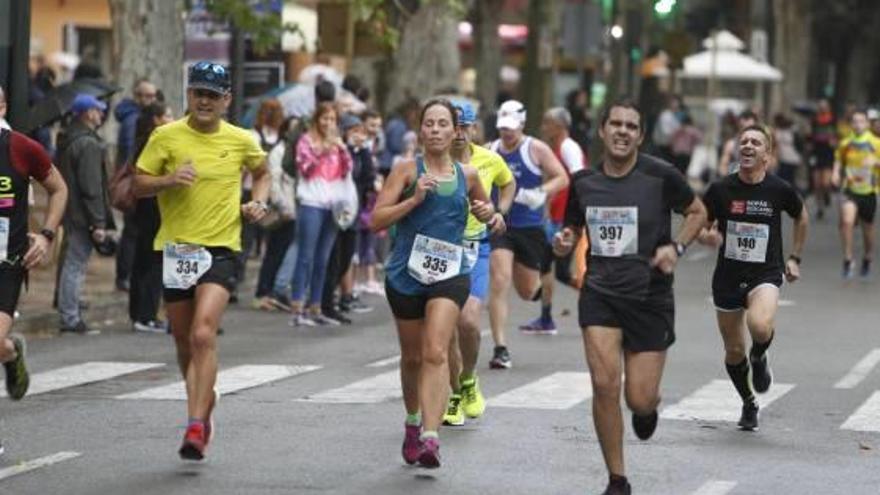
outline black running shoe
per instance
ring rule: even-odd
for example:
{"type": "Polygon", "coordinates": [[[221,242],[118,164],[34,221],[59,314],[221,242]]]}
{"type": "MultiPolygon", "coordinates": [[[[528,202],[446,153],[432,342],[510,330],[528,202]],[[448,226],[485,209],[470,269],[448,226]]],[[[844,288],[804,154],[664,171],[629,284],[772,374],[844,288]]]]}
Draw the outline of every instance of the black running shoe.
{"type": "Polygon", "coordinates": [[[511,368],[512,364],[509,352],[506,347],[502,346],[496,346],[494,349],[494,353],[493,357],[490,361],[489,365],[491,369],[507,369],[511,368]]]}
{"type": "Polygon", "coordinates": [[[334,308],[326,310],[322,311],[324,316],[335,320],[344,325],[350,325],[353,321],[342,314],[334,308]]]}
{"type": "Polygon", "coordinates": [[[759,358],[750,355],[750,360],[752,371],[752,385],[755,391],[759,393],[766,393],[772,383],[772,372],[770,368],[768,355],[765,351],[764,355],[759,358]]]}
{"type": "Polygon", "coordinates": [[[22,336],[13,334],[8,337],[12,341],[16,354],[16,358],[3,364],[6,375],[6,388],[8,396],[13,400],[21,400],[25,395],[29,386],[29,374],[26,367],[25,357],[26,353],[26,343],[22,336]]]}
{"type": "Polygon", "coordinates": [[[612,484],[610,481],[602,495],[631,495],[631,485],[625,480],[622,484],[612,484]]]}
{"type": "Polygon", "coordinates": [[[739,429],[746,431],[758,431],[758,414],[759,408],[757,404],[753,403],[745,403],[742,408],[741,418],[738,423],[739,429]]]}
{"type": "Polygon", "coordinates": [[[639,439],[644,441],[650,439],[656,429],[658,422],[658,412],[655,410],[647,416],[641,416],[634,413],[632,415],[632,426],[634,431],[639,439]]]}

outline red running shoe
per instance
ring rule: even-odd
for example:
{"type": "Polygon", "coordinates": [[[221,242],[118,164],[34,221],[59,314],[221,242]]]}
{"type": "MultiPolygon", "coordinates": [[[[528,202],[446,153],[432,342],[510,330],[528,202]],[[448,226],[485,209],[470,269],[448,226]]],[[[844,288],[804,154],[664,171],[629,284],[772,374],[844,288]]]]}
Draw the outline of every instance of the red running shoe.
{"type": "Polygon", "coordinates": [[[206,430],[204,422],[195,421],[189,424],[185,433],[183,443],[179,451],[180,459],[197,461],[204,459],[204,454],[206,446],[206,430]]]}

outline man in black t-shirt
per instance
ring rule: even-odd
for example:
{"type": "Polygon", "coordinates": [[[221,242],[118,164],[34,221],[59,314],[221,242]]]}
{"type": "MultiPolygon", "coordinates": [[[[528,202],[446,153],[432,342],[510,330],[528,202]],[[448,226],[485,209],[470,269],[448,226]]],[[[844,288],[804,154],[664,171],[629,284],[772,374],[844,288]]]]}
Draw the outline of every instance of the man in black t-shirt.
{"type": "Polygon", "coordinates": [[[605,495],[630,494],[630,487],[624,473],[623,452],[623,430],[620,407],[621,377],[625,366],[626,378],[623,385],[627,404],[633,412],[632,423],[637,436],[644,441],[651,437],[658,422],[659,386],[668,347],[674,342],[674,323],[673,272],[678,259],[706,222],[706,210],[681,175],[670,163],[637,152],[645,134],[641,115],[634,103],[624,100],[612,104],[603,115],[599,132],[605,148],[604,161],[594,170],[580,171],[573,176],[563,230],[554,238],[554,253],[559,256],[568,255],[582,229],[586,228],[590,246],[587,256],[589,270],[579,300],[579,317],[593,389],[593,419],[610,477],[605,495]],[[682,213],[686,217],[678,236],[672,238],[671,211],[682,213]]]}
{"type": "Polygon", "coordinates": [[[5,383],[8,396],[14,400],[22,400],[29,386],[29,376],[25,361],[25,338],[20,335],[10,334],[22,284],[26,278],[28,270],[43,262],[48,253],[67,201],[67,188],[61,176],[40,144],[17,132],[0,128],[0,360],[5,370],[5,383]],[[28,232],[28,188],[32,177],[46,189],[49,197],[45,221],[41,230],[37,233],[28,232]]]}
{"type": "Polygon", "coordinates": [[[767,172],[773,149],[770,132],[764,126],[754,125],[745,128],[737,138],[741,166],[736,174],[725,177],[711,185],[704,197],[710,223],[716,221],[721,240],[717,263],[712,282],[713,298],[726,353],[725,360],[727,372],[743,401],[742,414],[738,425],[745,430],[756,430],[758,425],[758,406],[752,391],[767,392],[772,380],[766,351],[773,338],[775,316],[783,275],[791,283],[799,278],[800,255],[806,238],[809,214],[796,190],[787,182],[767,172]],[[783,257],[781,215],[783,211],[795,220],[793,251],[786,261],[783,257]],[[753,343],[747,360],[745,353],[746,337],[743,329],[747,326],[753,343]],[[751,384],[748,379],[750,366],[752,371],[751,384]]]}

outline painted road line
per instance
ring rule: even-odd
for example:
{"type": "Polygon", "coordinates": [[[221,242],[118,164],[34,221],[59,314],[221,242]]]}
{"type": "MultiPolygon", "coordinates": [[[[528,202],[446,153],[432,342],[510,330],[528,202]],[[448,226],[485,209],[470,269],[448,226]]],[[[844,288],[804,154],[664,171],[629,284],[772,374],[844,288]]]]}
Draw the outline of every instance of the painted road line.
{"type": "Polygon", "coordinates": [[[303,401],[325,403],[356,404],[368,404],[384,402],[402,397],[399,370],[394,370],[352,383],[343,387],[327,390],[304,398],[303,401]]]}
{"type": "Polygon", "coordinates": [[[487,404],[492,407],[501,407],[557,410],[568,409],[591,398],[592,392],[589,373],[581,372],[557,372],[525,385],[501,394],[490,399],[487,404]]]}
{"type": "MultiPolygon", "coordinates": [[[[741,412],[742,402],[730,380],[714,380],[679,402],[663,409],[660,416],[665,419],[683,420],[722,421],[737,422],[741,412]]],[[[757,396],[759,404],[765,408],[778,399],[793,389],[795,385],[774,383],[768,392],[757,396]]]]}
{"type": "Polygon", "coordinates": [[[732,481],[717,481],[713,480],[705,483],[696,490],[692,495],[726,495],[734,489],[737,483],[732,481]]]}
{"type": "Polygon", "coordinates": [[[867,431],[880,432],[880,391],[875,391],[864,404],[861,405],[844,423],[840,428],[842,429],[858,431],[867,431]]]}
{"type": "Polygon", "coordinates": [[[388,366],[394,364],[398,364],[401,358],[399,354],[388,358],[378,360],[374,362],[370,363],[366,365],[368,367],[379,368],[388,366]]]}
{"type": "MultiPolygon", "coordinates": [[[[778,307],[793,307],[797,305],[796,301],[784,299],[780,299],[778,302],[778,307]]],[[[706,298],[707,302],[714,307],[714,300],[712,296],[706,298]]]]}
{"type": "Polygon", "coordinates": [[[42,468],[81,456],[79,452],[71,452],[60,452],[44,457],[28,461],[8,467],[0,469],[0,480],[42,468]]]}
{"type": "Polygon", "coordinates": [[[841,389],[851,389],[855,387],[872,372],[873,368],[880,362],[880,349],[873,349],[852,368],[849,373],[834,385],[834,388],[841,389]]]}
{"type": "MultiPolygon", "coordinates": [[[[31,376],[28,395],[31,396],[82,385],[111,379],[116,377],[141,371],[166,366],[162,363],[110,362],[87,362],[81,364],[69,366],[35,374],[31,376]]],[[[6,391],[0,391],[0,397],[6,397],[6,391]]]]}
{"type": "MultiPolygon", "coordinates": [[[[320,366],[305,365],[299,366],[273,365],[244,365],[223,370],[218,373],[217,380],[217,388],[222,395],[226,395],[305,373],[320,369],[320,366]]],[[[118,396],[117,399],[179,400],[186,400],[185,384],[182,380],[174,383],[118,396]]]]}

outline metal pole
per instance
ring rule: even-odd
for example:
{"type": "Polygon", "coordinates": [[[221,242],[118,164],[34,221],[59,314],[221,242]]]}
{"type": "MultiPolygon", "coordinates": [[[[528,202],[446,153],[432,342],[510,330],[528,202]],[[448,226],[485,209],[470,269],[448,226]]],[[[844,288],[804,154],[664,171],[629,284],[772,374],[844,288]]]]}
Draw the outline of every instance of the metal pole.
{"type": "Polygon", "coordinates": [[[12,3],[7,7],[10,13],[7,26],[0,25],[0,30],[9,29],[9,44],[4,67],[0,68],[0,79],[6,91],[8,109],[7,118],[11,126],[18,129],[23,128],[27,121],[28,107],[29,79],[28,66],[30,46],[30,36],[31,4],[30,0],[0,0],[0,3],[12,3]]]}

